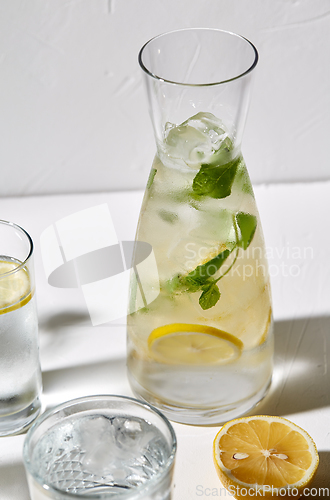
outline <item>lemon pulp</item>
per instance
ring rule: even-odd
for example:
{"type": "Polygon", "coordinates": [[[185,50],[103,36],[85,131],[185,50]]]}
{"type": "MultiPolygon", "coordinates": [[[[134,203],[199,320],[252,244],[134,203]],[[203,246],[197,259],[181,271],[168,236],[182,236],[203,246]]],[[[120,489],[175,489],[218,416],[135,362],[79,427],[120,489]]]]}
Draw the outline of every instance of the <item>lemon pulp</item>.
{"type": "Polygon", "coordinates": [[[26,268],[20,267],[20,263],[6,260],[0,260],[0,315],[22,307],[29,302],[32,296],[29,274],[26,268]],[[16,267],[18,271],[15,271],[16,267]]]}
{"type": "Polygon", "coordinates": [[[261,491],[264,497],[271,496],[277,489],[281,489],[281,497],[287,498],[284,494],[286,489],[290,497],[289,489],[296,488],[300,495],[305,487],[311,483],[317,468],[319,460],[316,446],[308,433],[293,423],[281,417],[265,416],[253,416],[237,419],[226,423],[219,432],[214,441],[214,460],[216,469],[224,487],[234,487],[236,492],[235,498],[241,498],[239,493],[241,488],[253,488],[261,491]]]}
{"type": "Polygon", "coordinates": [[[243,343],[231,334],[209,326],[194,324],[174,323],[157,328],[153,330],[148,339],[148,343],[149,351],[156,360],[163,363],[183,364],[187,365],[202,364],[206,365],[227,363],[237,359],[240,355],[243,348],[243,343]]]}

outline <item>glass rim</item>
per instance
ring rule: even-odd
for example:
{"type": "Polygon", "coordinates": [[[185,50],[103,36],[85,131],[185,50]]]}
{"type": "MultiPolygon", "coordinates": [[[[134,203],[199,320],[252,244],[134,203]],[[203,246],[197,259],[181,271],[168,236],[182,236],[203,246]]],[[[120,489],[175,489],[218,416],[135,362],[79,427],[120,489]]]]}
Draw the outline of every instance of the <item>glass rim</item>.
{"type": "MultiPolygon", "coordinates": [[[[35,431],[50,417],[60,411],[73,406],[94,401],[111,401],[122,400],[133,403],[138,406],[142,407],[158,416],[165,424],[170,433],[171,439],[170,454],[162,469],[155,474],[150,480],[129,491],[118,497],[122,500],[130,500],[131,495],[135,496],[144,492],[147,488],[160,482],[166,476],[173,465],[177,449],[177,440],[175,432],[172,425],[164,414],[147,402],[128,396],[118,395],[114,394],[112,395],[97,395],[78,397],[62,403],[46,411],[36,419],[28,431],[25,438],[23,448],[23,459],[26,470],[30,473],[33,478],[42,488],[42,489],[51,493],[59,494],[64,498],[71,500],[77,500],[81,499],[88,500],[108,500],[108,493],[84,494],[74,494],[60,489],[45,482],[32,471],[32,464],[29,455],[29,446],[35,431]]],[[[85,411],[89,410],[86,407],[85,411]]]]}
{"type": "MultiPolygon", "coordinates": [[[[0,219],[0,225],[11,227],[19,231],[24,234],[27,238],[30,247],[28,253],[27,257],[18,265],[13,269],[12,270],[5,273],[0,273],[0,279],[1,279],[6,276],[8,276],[17,272],[26,266],[33,253],[34,247],[33,241],[31,237],[27,231],[19,225],[10,221],[0,219]]],[[[0,254],[1,256],[1,252],[0,250],[0,254]]]]}
{"type": "Polygon", "coordinates": [[[188,87],[209,87],[228,83],[239,79],[250,73],[256,66],[258,62],[259,56],[258,52],[254,44],[250,40],[243,36],[233,32],[216,28],[209,28],[198,27],[194,28],[186,28],[169,31],[155,36],[150,39],[143,45],[138,54],[138,61],[141,68],[147,75],[158,81],[173,85],[178,85],[188,87]],[[185,83],[164,78],[154,73],[145,66],[142,59],[144,51],[153,41],[169,35],[181,32],[189,32],[197,31],[205,31],[222,33],[236,37],[248,43],[254,52],[254,61],[245,71],[231,78],[210,83],[185,83]]]}

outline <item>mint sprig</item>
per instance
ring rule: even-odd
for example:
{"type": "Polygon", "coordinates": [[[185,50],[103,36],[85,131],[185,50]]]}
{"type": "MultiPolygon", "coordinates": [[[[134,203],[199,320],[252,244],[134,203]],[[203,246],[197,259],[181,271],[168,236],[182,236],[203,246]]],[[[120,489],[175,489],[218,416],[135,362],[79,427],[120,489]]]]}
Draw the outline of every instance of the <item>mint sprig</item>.
{"type": "Polygon", "coordinates": [[[223,251],[216,256],[205,263],[198,266],[192,271],[186,275],[178,275],[173,278],[170,283],[170,289],[175,293],[191,293],[202,292],[199,298],[199,303],[202,309],[206,310],[214,307],[219,300],[221,295],[217,283],[221,279],[228,273],[235,263],[238,257],[239,249],[246,250],[251,243],[257,227],[257,218],[251,214],[243,212],[237,212],[233,217],[233,225],[235,229],[236,237],[236,243],[231,249],[227,249],[223,251]],[[221,268],[223,264],[229,256],[235,250],[236,252],[235,257],[226,271],[217,278],[213,277],[221,268]]]}
{"type": "Polygon", "coordinates": [[[204,264],[198,266],[186,276],[182,275],[179,275],[173,278],[171,285],[172,289],[177,292],[184,292],[193,293],[201,291],[202,293],[199,299],[199,303],[203,310],[209,309],[217,303],[220,297],[220,292],[217,283],[221,277],[214,279],[213,275],[217,273],[226,259],[230,256],[231,251],[227,249],[219,254],[215,257],[204,264]]]}
{"type": "Polygon", "coordinates": [[[187,276],[190,280],[194,280],[198,282],[204,282],[217,272],[220,268],[229,255],[231,251],[227,249],[220,253],[215,257],[209,261],[204,264],[198,266],[191,272],[187,276]]]}

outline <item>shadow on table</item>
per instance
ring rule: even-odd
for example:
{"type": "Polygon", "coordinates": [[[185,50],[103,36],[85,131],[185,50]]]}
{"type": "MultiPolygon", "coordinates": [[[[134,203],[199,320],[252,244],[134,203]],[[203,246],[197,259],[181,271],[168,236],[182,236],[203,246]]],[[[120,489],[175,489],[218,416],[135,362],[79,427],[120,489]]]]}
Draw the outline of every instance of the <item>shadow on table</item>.
{"type": "Polygon", "coordinates": [[[39,318],[39,327],[46,331],[57,331],[64,327],[76,325],[77,326],[81,326],[85,325],[87,326],[91,326],[91,322],[89,314],[86,312],[82,312],[66,311],[43,318],[39,318]]]}
{"type": "Polygon", "coordinates": [[[320,460],[318,469],[314,480],[312,484],[311,488],[328,488],[328,491],[320,491],[318,496],[314,496],[314,498],[323,498],[330,497],[330,479],[329,475],[330,465],[330,451],[320,451],[319,454],[320,460]]]}
{"type": "Polygon", "coordinates": [[[1,499],[5,498],[19,500],[29,500],[30,498],[25,474],[25,470],[23,464],[14,464],[10,465],[6,465],[0,466],[0,497],[1,499]]]}
{"type": "MultiPolygon", "coordinates": [[[[80,311],[72,311],[70,310],[47,316],[39,316],[39,326],[41,330],[52,332],[56,332],[61,330],[62,328],[71,327],[93,327],[90,316],[87,312],[79,310],[80,311]]],[[[126,326],[126,319],[127,318],[123,317],[111,322],[98,325],[97,324],[97,328],[109,328],[109,326],[126,326]]]]}
{"type": "Polygon", "coordinates": [[[266,397],[260,404],[255,412],[259,414],[282,415],[294,414],[328,406],[330,405],[330,317],[314,317],[275,322],[275,361],[273,382],[271,389],[266,397]]]}
{"type": "Polygon", "coordinates": [[[124,324],[107,324],[93,327],[89,315],[83,311],[63,311],[63,312],[41,318],[39,322],[43,344],[42,351],[44,363],[47,368],[42,372],[44,394],[49,395],[57,401],[59,393],[67,400],[76,397],[95,394],[101,394],[120,393],[127,390],[126,361],[126,329],[124,324]]]}
{"type": "Polygon", "coordinates": [[[70,398],[90,395],[95,394],[109,394],[126,392],[128,384],[126,381],[126,358],[118,358],[105,361],[92,363],[87,365],[75,366],[42,372],[44,394],[64,393],[70,398]]]}
{"type": "MultiPolygon", "coordinates": [[[[275,364],[273,381],[270,391],[264,400],[253,410],[253,414],[288,415],[312,410],[330,405],[330,316],[302,318],[275,322],[275,364]]],[[[88,384],[91,379],[97,380],[126,379],[125,358],[104,360],[104,358],[95,364],[93,359],[88,365],[83,359],[77,366],[72,366],[59,370],[43,373],[45,391],[68,384],[73,384],[79,379],[79,385],[88,384]]],[[[57,348],[60,356],[67,356],[62,344],[69,334],[71,326],[88,326],[92,328],[89,315],[82,312],[69,311],[47,318],[40,323],[45,333],[50,333],[48,349],[50,353],[57,348]]],[[[90,337],[90,329],[87,334],[93,344],[97,341],[95,336],[90,337]]],[[[104,326],[109,329],[109,324],[104,326]]]]}

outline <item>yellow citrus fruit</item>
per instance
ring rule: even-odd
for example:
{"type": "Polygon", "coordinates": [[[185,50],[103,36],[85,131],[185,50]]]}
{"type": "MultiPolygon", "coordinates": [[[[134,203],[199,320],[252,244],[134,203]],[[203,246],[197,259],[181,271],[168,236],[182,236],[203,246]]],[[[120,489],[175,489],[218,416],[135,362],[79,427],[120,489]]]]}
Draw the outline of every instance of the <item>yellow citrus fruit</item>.
{"type": "Polygon", "coordinates": [[[24,306],[30,300],[32,296],[29,275],[27,269],[23,267],[19,267],[19,263],[11,261],[0,260],[0,315],[14,310],[24,306]],[[14,270],[18,267],[17,271],[14,270]]]}
{"type": "Polygon", "coordinates": [[[221,364],[231,362],[239,357],[243,348],[243,344],[239,339],[228,333],[213,327],[195,324],[175,323],[157,328],[153,330],[148,339],[148,343],[149,351],[156,360],[163,363],[193,365],[197,365],[221,364]]]}
{"type": "Polygon", "coordinates": [[[218,433],[214,441],[213,448],[214,461],[217,472],[222,483],[236,499],[261,497],[266,498],[275,497],[288,499],[299,498],[303,493],[304,489],[310,485],[318,467],[319,459],[315,444],[308,433],[287,419],[275,416],[249,416],[227,422],[218,433]]]}

